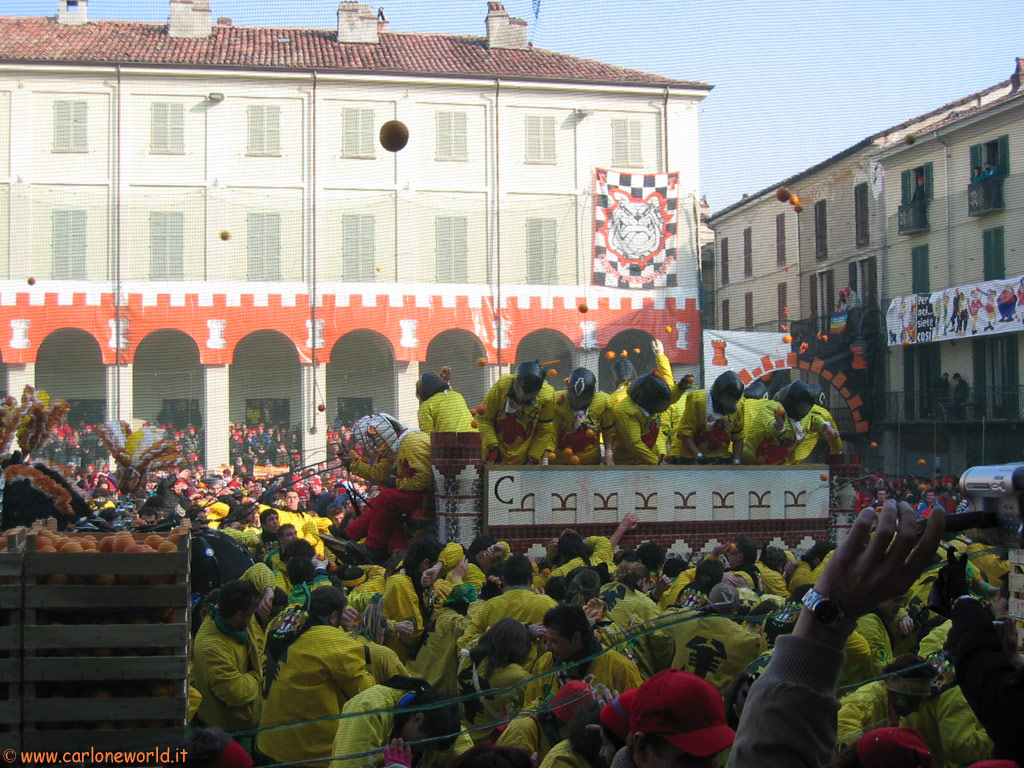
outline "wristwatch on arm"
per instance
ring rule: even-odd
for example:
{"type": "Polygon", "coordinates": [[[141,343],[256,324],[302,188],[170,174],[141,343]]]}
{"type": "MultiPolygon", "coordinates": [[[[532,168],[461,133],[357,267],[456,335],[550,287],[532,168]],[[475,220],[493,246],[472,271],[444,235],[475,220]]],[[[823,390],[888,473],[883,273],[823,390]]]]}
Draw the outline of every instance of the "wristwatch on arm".
{"type": "Polygon", "coordinates": [[[806,594],[803,599],[803,606],[808,609],[816,624],[844,636],[852,633],[856,627],[856,622],[848,618],[837,601],[831,597],[820,593],[812,588],[806,594]]]}

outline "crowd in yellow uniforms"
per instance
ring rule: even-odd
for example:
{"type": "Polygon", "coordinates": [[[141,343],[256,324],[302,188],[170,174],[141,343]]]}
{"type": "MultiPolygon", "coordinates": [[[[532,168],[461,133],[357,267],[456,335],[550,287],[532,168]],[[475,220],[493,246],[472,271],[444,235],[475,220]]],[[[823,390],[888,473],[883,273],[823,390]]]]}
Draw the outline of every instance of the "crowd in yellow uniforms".
{"type": "MultiPolygon", "coordinates": [[[[563,532],[540,563],[510,552],[506,545],[483,539],[471,549],[488,554],[482,590],[468,582],[470,553],[455,543],[443,547],[429,538],[417,539],[384,579],[372,566],[347,569],[343,580],[312,571],[320,561],[305,561],[306,590],[301,567],[293,566],[292,607],[307,599],[312,625],[272,663],[276,619],[256,615],[269,584],[269,570],[261,564],[247,577],[247,589],[225,586],[226,601],[203,620],[195,645],[198,721],[234,732],[256,731],[255,748],[272,761],[322,760],[323,766],[380,765],[381,750],[395,738],[426,742],[413,754],[417,766],[444,767],[475,743],[495,743],[528,749],[543,762],[605,768],[585,760],[568,737],[572,723],[553,713],[563,689],[595,688],[624,693],[665,668],[678,668],[705,678],[724,698],[727,709],[742,707],[742,683],[763,671],[777,637],[793,628],[801,599],[830,558],[829,549],[817,545],[801,557],[739,537],[689,564],[647,542],[634,551],[616,551],[636,520],[629,517],[607,537],[563,532]],[[375,673],[371,658],[376,647],[390,653],[391,664],[375,673]],[[382,619],[376,629],[365,626],[377,611],[382,619]]],[[[838,721],[841,745],[880,724],[912,724],[949,768],[987,756],[992,745],[950,679],[940,652],[949,622],[930,620],[899,597],[860,619],[850,639],[838,721]]],[[[977,592],[987,595],[987,575],[1006,577],[998,554],[961,542],[975,553],[977,592]]]]}

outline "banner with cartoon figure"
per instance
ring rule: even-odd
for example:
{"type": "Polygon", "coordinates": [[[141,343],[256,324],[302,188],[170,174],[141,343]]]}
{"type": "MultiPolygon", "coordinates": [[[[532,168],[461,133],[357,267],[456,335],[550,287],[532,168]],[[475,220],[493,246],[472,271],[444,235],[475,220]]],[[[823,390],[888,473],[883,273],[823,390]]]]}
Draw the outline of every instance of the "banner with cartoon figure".
{"type": "Polygon", "coordinates": [[[886,314],[888,345],[892,346],[940,341],[979,336],[1019,332],[1024,329],[1024,276],[951,287],[939,292],[898,296],[893,299],[886,314]]]}
{"type": "Polygon", "coordinates": [[[677,287],[677,277],[674,271],[677,255],[678,201],[679,173],[627,173],[597,168],[595,174],[594,256],[592,283],[596,285],[623,288],[677,287]]]}

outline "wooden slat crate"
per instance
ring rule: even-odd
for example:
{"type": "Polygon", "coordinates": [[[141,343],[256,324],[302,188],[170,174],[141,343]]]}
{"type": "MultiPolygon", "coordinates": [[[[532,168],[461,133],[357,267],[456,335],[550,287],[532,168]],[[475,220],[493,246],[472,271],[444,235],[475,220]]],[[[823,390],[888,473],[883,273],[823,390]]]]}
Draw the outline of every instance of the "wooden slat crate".
{"type": "Polygon", "coordinates": [[[22,577],[24,537],[9,536],[6,542],[6,551],[0,552],[0,751],[11,749],[20,750],[20,739],[22,667],[21,649],[23,608],[22,591],[22,577]]]}
{"type": "MultiPolygon", "coordinates": [[[[189,540],[187,534],[180,539],[177,553],[91,552],[36,552],[30,539],[24,559],[24,587],[22,749],[138,749],[175,747],[184,740],[188,705],[187,691],[189,624],[189,540]]],[[[134,539],[141,543],[147,536],[135,533],[134,539]]]]}

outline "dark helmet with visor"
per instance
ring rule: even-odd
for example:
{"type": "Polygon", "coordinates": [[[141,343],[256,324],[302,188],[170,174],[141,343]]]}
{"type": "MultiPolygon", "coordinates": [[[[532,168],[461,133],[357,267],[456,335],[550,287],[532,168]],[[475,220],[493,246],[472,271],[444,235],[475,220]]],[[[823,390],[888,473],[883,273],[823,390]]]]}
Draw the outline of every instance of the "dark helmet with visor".
{"type": "Polygon", "coordinates": [[[736,413],[739,401],[744,395],[744,385],[738,374],[733,371],[726,371],[717,377],[712,385],[710,394],[712,401],[712,406],[715,413],[724,414],[736,413]]]}
{"type": "Polygon", "coordinates": [[[518,367],[509,396],[513,401],[521,405],[530,405],[535,401],[544,383],[545,376],[539,361],[522,362],[518,367]]]}
{"type": "Polygon", "coordinates": [[[816,401],[812,392],[807,383],[801,380],[797,380],[792,382],[777,393],[776,399],[781,403],[789,418],[799,421],[807,415],[816,401]]]}
{"type": "Polygon", "coordinates": [[[649,414],[657,414],[666,410],[671,403],[672,397],[671,390],[668,384],[661,376],[652,373],[643,375],[631,383],[627,391],[633,402],[649,414]]]}
{"type": "Polygon", "coordinates": [[[590,406],[597,388],[597,382],[595,374],[588,369],[582,367],[574,370],[570,375],[568,385],[567,398],[573,410],[584,410],[590,406]]]}

